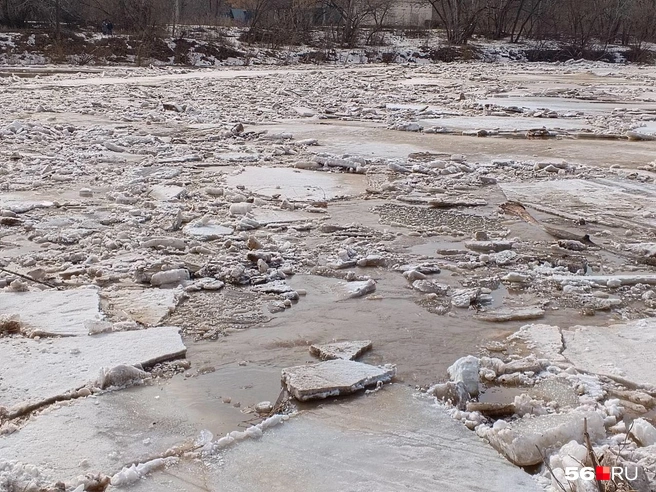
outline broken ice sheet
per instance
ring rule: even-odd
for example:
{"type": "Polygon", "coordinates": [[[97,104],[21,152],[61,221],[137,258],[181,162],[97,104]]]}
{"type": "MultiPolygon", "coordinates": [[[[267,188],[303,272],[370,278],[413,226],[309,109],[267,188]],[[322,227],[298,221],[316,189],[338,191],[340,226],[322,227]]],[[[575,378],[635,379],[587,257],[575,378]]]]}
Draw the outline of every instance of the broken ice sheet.
{"type": "Polygon", "coordinates": [[[552,361],[568,361],[581,370],[629,381],[634,384],[642,384],[656,386],[656,372],[653,362],[656,356],[656,320],[649,318],[604,327],[588,326],[576,326],[566,329],[548,325],[537,324],[525,326],[509,338],[524,340],[531,350],[552,361]]]}
{"type": "Polygon", "coordinates": [[[182,289],[177,289],[124,289],[117,291],[108,291],[103,293],[102,297],[108,301],[109,305],[105,310],[120,317],[130,319],[147,326],[159,325],[167,316],[173,312],[178,305],[183,295],[182,289]]]}
{"type": "Polygon", "coordinates": [[[602,417],[597,412],[570,412],[572,413],[532,416],[509,423],[503,420],[498,420],[492,427],[482,426],[477,429],[477,433],[488,440],[490,444],[513,463],[519,466],[527,466],[536,465],[543,462],[543,456],[540,450],[549,449],[572,440],[583,443],[584,419],[587,419],[590,437],[593,443],[605,437],[605,431],[602,417]]]}
{"type": "Polygon", "coordinates": [[[389,382],[397,372],[395,366],[389,365],[379,367],[343,359],[336,359],[314,364],[285,368],[282,372],[282,380],[287,389],[297,400],[304,401],[312,399],[319,399],[353,393],[381,382],[389,382]]]}
{"type": "Polygon", "coordinates": [[[163,397],[156,398],[161,392],[158,386],[107,393],[98,398],[85,398],[73,400],[59,406],[51,406],[33,417],[17,432],[0,438],[0,455],[3,459],[19,461],[37,466],[43,472],[47,472],[51,479],[69,481],[88,472],[102,472],[110,475],[118,471],[126,464],[148,460],[172,447],[192,440],[198,433],[198,421],[186,419],[183,408],[170,409],[171,399],[163,397]]]}
{"type": "Polygon", "coordinates": [[[639,384],[645,384],[656,387],[656,367],[653,362],[656,358],[656,319],[648,318],[604,327],[589,327],[577,326],[570,330],[562,330],[565,347],[563,355],[577,367],[587,371],[627,380],[639,384]]]}
{"type": "Polygon", "coordinates": [[[19,314],[25,335],[36,336],[66,336],[87,335],[87,330],[84,325],[85,321],[101,319],[98,291],[92,288],[83,288],[74,290],[62,291],[53,290],[29,292],[0,292],[0,314],[19,314]]]}
{"type": "Polygon", "coordinates": [[[372,341],[368,340],[362,341],[349,341],[324,344],[317,344],[310,346],[309,350],[311,354],[321,358],[322,360],[335,359],[353,360],[372,348],[372,341]]]}
{"type": "Polygon", "coordinates": [[[36,404],[49,398],[54,398],[92,382],[98,377],[101,368],[106,367],[110,368],[121,364],[132,365],[140,364],[147,366],[163,361],[185,356],[186,348],[182,342],[178,327],[159,327],[145,330],[121,332],[91,336],[81,336],[39,340],[18,338],[0,338],[0,405],[15,409],[28,405],[36,404]]]}

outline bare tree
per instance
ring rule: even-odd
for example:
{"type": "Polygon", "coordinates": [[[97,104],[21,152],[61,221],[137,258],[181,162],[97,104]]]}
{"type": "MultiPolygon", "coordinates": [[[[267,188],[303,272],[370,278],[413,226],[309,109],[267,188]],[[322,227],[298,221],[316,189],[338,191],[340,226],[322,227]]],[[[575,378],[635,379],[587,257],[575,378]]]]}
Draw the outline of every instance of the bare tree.
{"type": "Polygon", "coordinates": [[[446,32],[448,43],[455,45],[462,45],[466,44],[475,32],[482,13],[486,10],[486,4],[484,0],[429,0],[434,10],[446,32]]]}
{"type": "Polygon", "coordinates": [[[540,16],[543,5],[543,0],[520,0],[515,13],[513,23],[510,29],[510,42],[517,43],[527,31],[531,31],[533,24],[540,16]]]}
{"type": "Polygon", "coordinates": [[[392,6],[392,0],[366,0],[369,5],[370,15],[370,29],[365,44],[371,45],[376,35],[384,31],[392,6]]]}
{"type": "Polygon", "coordinates": [[[23,27],[25,24],[35,12],[37,9],[39,3],[34,0],[2,0],[2,10],[0,20],[0,24],[1,24],[11,27],[23,27]]]}
{"type": "Polygon", "coordinates": [[[327,0],[323,7],[327,9],[333,10],[337,13],[339,18],[338,25],[339,28],[337,41],[341,46],[351,47],[356,45],[359,40],[361,29],[365,24],[371,24],[381,29],[391,7],[391,0],[327,0]]]}

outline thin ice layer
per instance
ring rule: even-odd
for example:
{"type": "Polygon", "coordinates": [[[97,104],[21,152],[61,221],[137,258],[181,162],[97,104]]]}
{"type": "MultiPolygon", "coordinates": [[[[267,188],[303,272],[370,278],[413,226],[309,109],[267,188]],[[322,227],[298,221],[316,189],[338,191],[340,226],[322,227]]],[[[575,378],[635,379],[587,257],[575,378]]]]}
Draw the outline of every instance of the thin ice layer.
{"type": "Polygon", "coordinates": [[[426,400],[413,398],[411,390],[401,386],[394,385],[374,395],[338,404],[322,406],[290,420],[285,425],[266,431],[260,441],[246,441],[226,452],[223,458],[224,464],[206,482],[212,491],[230,492],[265,489],[270,491],[299,492],[303,491],[332,492],[337,490],[391,492],[403,490],[465,492],[477,491],[498,492],[536,492],[540,489],[524,471],[513,466],[473,433],[426,400]]]}

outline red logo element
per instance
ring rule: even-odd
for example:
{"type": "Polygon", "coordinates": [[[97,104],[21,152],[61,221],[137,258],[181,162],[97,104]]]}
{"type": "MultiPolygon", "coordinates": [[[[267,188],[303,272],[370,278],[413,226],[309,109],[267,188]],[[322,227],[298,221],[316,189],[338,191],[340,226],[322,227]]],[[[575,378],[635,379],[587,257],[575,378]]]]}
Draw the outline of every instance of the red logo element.
{"type": "Polygon", "coordinates": [[[597,466],[595,469],[595,475],[597,480],[606,481],[610,480],[611,478],[611,469],[612,468],[608,467],[597,466]]]}

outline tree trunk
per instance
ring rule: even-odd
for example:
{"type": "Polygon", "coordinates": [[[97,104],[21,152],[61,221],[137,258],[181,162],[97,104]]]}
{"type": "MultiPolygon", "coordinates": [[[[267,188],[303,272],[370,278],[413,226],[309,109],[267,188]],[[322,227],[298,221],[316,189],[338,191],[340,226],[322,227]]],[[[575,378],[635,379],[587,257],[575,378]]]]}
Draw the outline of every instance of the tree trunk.
{"type": "Polygon", "coordinates": [[[60,33],[60,21],[61,9],[60,0],[56,0],[55,3],[55,35],[57,42],[59,42],[61,38],[60,33]]]}

